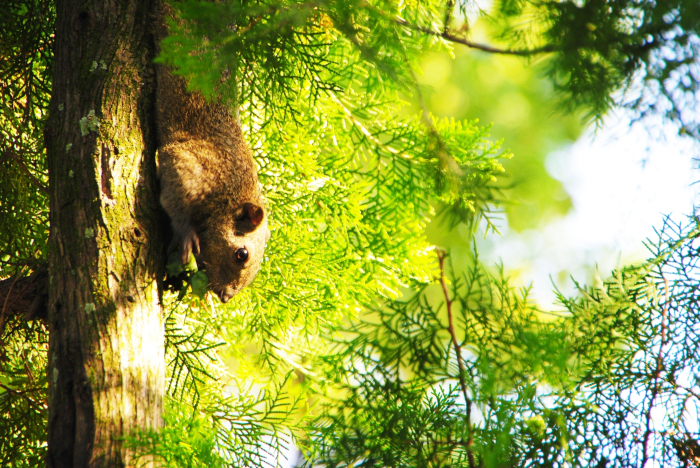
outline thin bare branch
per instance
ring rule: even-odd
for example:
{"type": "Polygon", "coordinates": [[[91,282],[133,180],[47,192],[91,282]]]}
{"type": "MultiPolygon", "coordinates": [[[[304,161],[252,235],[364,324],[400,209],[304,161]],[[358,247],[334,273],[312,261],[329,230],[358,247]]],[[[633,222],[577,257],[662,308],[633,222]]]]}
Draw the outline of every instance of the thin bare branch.
{"type": "Polygon", "coordinates": [[[0,313],[0,333],[2,333],[4,325],[8,318],[16,315],[23,314],[27,320],[41,319],[46,317],[46,299],[48,283],[48,270],[45,264],[37,268],[30,276],[23,277],[21,272],[13,277],[0,281],[0,302],[2,305],[2,309],[0,313]]]}
{"type": "Polygon", "coordinates": [[[643,441],[642,452],[642,460],[641,467],[645,468],[648,461],[648,445],[650,436],[653,432],[651,427],[652,411],[654,407],[656,399],[660,390],[660,378],[663,367],[664,349],[667,343],[667,320],[669,301],[669,292],[668,294],[669,285],[668,280],[664,277],[663,279],[665,287],[664,286],[665,301],[661,311],[662,315],[661,330],[661,341],[658,354],[656,358],[656,367],[653,376],[654,384],[648,408],[645,415],[646,425],[643,441]]]}
{"type": "Polygon", "coordinates": [[[530,56],[540,54],[553,52],[557,50],[555,46],[551,45],[547,45],[533,49],[504,49],[484,44],[473,42],[463,37],[454,35],[447,27],[442,31],[437,31],[424,27],[412,24],[400,18],[395,18],[394,21],[403,26],[409,29],[445,39],[451,42],[461,44],[473,49],[495,54],[522,56],[530,56]]]}
{"type": "Polygon", "coordinates": [[[0,383],[0,388],[11,394],[17,395],[23,398],[30,403],[34,402],[26,395],[30,393],[40,392],[45,389],[41,388],[43,387],[38,387],[28,388],[24,390],[17,390],[0,383]]]}
{"type": "Polygon", "coordinates": [[[47,195],[49,195],[49,189],[31,173],[23,162],[21,158],[17,155],[6,149],[2,154],[3,159],[11,158],[15,162],[25,175],[27,175],[32,183],[34,185],[40,190],[47,195]]]}
{"type": "Polygon", "coordinates": [[[462,357],[461,346],[456,333],[454,322],[452,307],[453,302],[450,297],[445,278],[444,269],[444,261],[447,255],[445,250],[437,249],[440,271],[440,282],[444,294],[448,317],[448,328],[455,351],[458,364],[459,374],[458,378],[463,395],[465,399],[466,413],[466,418],[468,430],[467,451],[469,466],[471,468],[475,468],[475,462],[472,448],[473,442],[471,431],[471,408],[472,402],[468,395],[465,377],[466,371],[462,357]]]}

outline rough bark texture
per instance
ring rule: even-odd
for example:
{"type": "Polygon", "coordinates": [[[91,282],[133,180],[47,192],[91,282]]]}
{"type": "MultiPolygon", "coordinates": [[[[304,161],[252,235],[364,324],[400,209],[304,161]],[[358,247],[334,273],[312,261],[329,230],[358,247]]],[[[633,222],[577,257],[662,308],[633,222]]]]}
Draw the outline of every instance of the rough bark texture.
{"type": "Polygon", "coordinates": [[[49,361],[49,467],[112,467],[133,466],[133,460],[120,439],[136,428],[155,428],[160,425],[164,381],[164,339],[158,280],[163,262],[161,232],[162,214],[157,201],[153,104],[155,80],[152,63],[154,47],[150,32],[151,2],[140,0],[58,0],[57,5],[54,82],[49,121],[46,128],[50,189],[50,241],[48,318],[50,330],[49,361]]]}

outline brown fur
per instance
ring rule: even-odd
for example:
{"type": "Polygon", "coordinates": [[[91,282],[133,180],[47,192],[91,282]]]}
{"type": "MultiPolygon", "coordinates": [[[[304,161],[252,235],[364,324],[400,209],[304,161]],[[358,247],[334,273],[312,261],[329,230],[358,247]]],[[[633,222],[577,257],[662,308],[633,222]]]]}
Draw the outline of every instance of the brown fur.
{"type": "MultiPolygon", "coordinates": [[[[170,217],[174,233],[171,252],[180,245],[183,263],[187,263],[191,250],[197,255],[198,262],[205,266],[212,290],[225,302],[253,281],[259,269],[270,234],[267,223],[267,216],[251,151],[243,137],[240,125],[227,108],[215,102],[207,102],[200,93],[187,93],[185,79],[173,75],[167,66],[157,65],[156,115],[159,144],[159,176],[161,184],[161,203],[170,217]],[[248,253],[247,261],[237,260],[237,252],[244,247],[248,253]]],[[[167,33],[163,18],[168,14],[165,6],[160,5],[156,28],[156,40],[162,39],[167,33]]]]}

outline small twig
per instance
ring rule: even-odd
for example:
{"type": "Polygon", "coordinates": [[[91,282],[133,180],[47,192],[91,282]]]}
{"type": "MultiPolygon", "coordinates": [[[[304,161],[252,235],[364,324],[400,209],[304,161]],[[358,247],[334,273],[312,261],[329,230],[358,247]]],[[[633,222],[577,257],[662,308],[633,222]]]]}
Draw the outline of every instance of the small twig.
{"type": "Polygon", "coordinates": [[[372,134],[370,130],[361,122],[355,117],[351,110],[347,108],[333,92],[328,93],[331,98],[341,109],[348,117],[361,133],[371,142],[377,146],[398,157],[410,160],[412,157],[404,152],[384,143],[372,134]]]}
{"type": "Polygon", "coordinates": [[[674,388],[682,390],[686,392],[691,396],[699,400],[700,400],[700,393],[699,393],[695,391],[691,388],[681,385],[675,382],[670,382],[671,384],[674,388]]]}
{"type": "Polygon", "coordinates": [[[468,395],[465,377],[466,372],[462,357],[461,348],[455,329],[452,308],[453,302],[450,297],[445,278],[444,269],[444,261],[447,255],[445,250],[437,249],[440,271],[440,282],[444,294],[448,317],[448,330],[451,336],[451,340],[454,346],[459,370],[459,381],[466,405],[466,416],[468,431],[468,438],[466,446],[469,465],[470,468],[475,468],[475,463],[472,449],[473,441],[471,431],[471,408],[472,402],[468,395]]]}
{"type": "Polygon", "coordinates": [[[0,335],[4,331],[5,317],[7,305],[13,289],[24,269],[24,267],[15,277],[9,289],[4,302],[2,310],[0,314],[0,335]]]}
{"type": "Polygon", "coordinates": [[[47,187],[33,175],[22,161],[20,157],[11,152],[7,150],[1,154],[5,160],[8,157],[12,159],[18,166],[29,178],[33,185],[34,185],[44,193],[49,196],[49,191],[47,187]]]}
{"type": "Polygon", "coordinates": [[[442,32],[412,24],[401,18],[395,18],[395,22],[412,30],[420,32],[434,36],[475,49],[494,54],[524,56],[528,56],[556,51],[556,47],[552,45],[547,45],[534,49],[527,49],[523,50],[503,49],[484,44],[476,43],[462,37],[457,36],[451,33],[446,26],[442,32]]]}
{"type": "Polygon", "coordinates": [[[648,444],[650,436],[652,432],[651,425],[651,413],[655,404],[655,400],[658,395],[660,388],[660,377],[663,365],[663,354],[667,339],[667,321],[669,298],[668,291],[669,287],[668,280],[664,277],[663,279],[665,287],[664,291],[665,297],[664,307],[662,307],[661,338],[661,342],[658,354],[656,358],[656,368],[653,375],[654,384],[648,410],[646,412],[646,427],[644,435],[643,445],[642,462],[641,466],[644,468],[648,460],[648,444]]]}
{"type": "Polygon", "coordinates": [[[558,48],[553,45],[547,45],[534,49],[517,50],[509,49],[503,49],[484,44],[472,42],[465,38],[454,35],[449,30],[448,23],[451,19],[451,13],[453,8],[449,8],[449,4],[454,2],[448,1],[448,10],[445,15],[445,23],[442,31],[436,31],[432,29],[412,24],[400,17],[388,14],[365,1],[359,4],[364,7],[372,10],[385,18],[409,29],[434,36],[475,49],[490,53],[508,55],[527,56],[556,51],[558,48]]]}
{"type": "Polygon", "coordinates": [[[443,29],[443,34],[450,34],[449,24],[452,18],[452,11],[454,10],[455,2],[454,0],[447,0],[446,8],[445,13],[443,29]]]}
{"type": "Polygon", "coordinates": [[[11,388],[5,385],[0,383],[0,387],[9,393],[13,394],[18,395],[24,398],[31,403],[31,399],[26,395],[28,393],[32,393],[41,390],[41,387],[36,387],[27,389],[22,391],[11,388]]]}

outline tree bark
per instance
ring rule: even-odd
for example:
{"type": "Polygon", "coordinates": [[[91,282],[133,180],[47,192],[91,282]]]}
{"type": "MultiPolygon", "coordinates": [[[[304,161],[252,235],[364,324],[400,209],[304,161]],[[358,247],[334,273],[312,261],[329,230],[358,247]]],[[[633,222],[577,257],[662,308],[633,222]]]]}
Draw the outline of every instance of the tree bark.
{"type": "Polygon", "coordinates": [[[160,297],[163,257],[161,224],[164,216],[158,205],[155,155],[153,41],[150,31],[151,1],[132,0],[58,0],[57,7],[54,84],[45,134],[49,170],[50,228],[48,321],[50,330],[49,377],[48,467],[133,467],[134,459],[121,440],[136,428],[145,429],[160,427],[164,384],[164,336],[160,297]]]}

